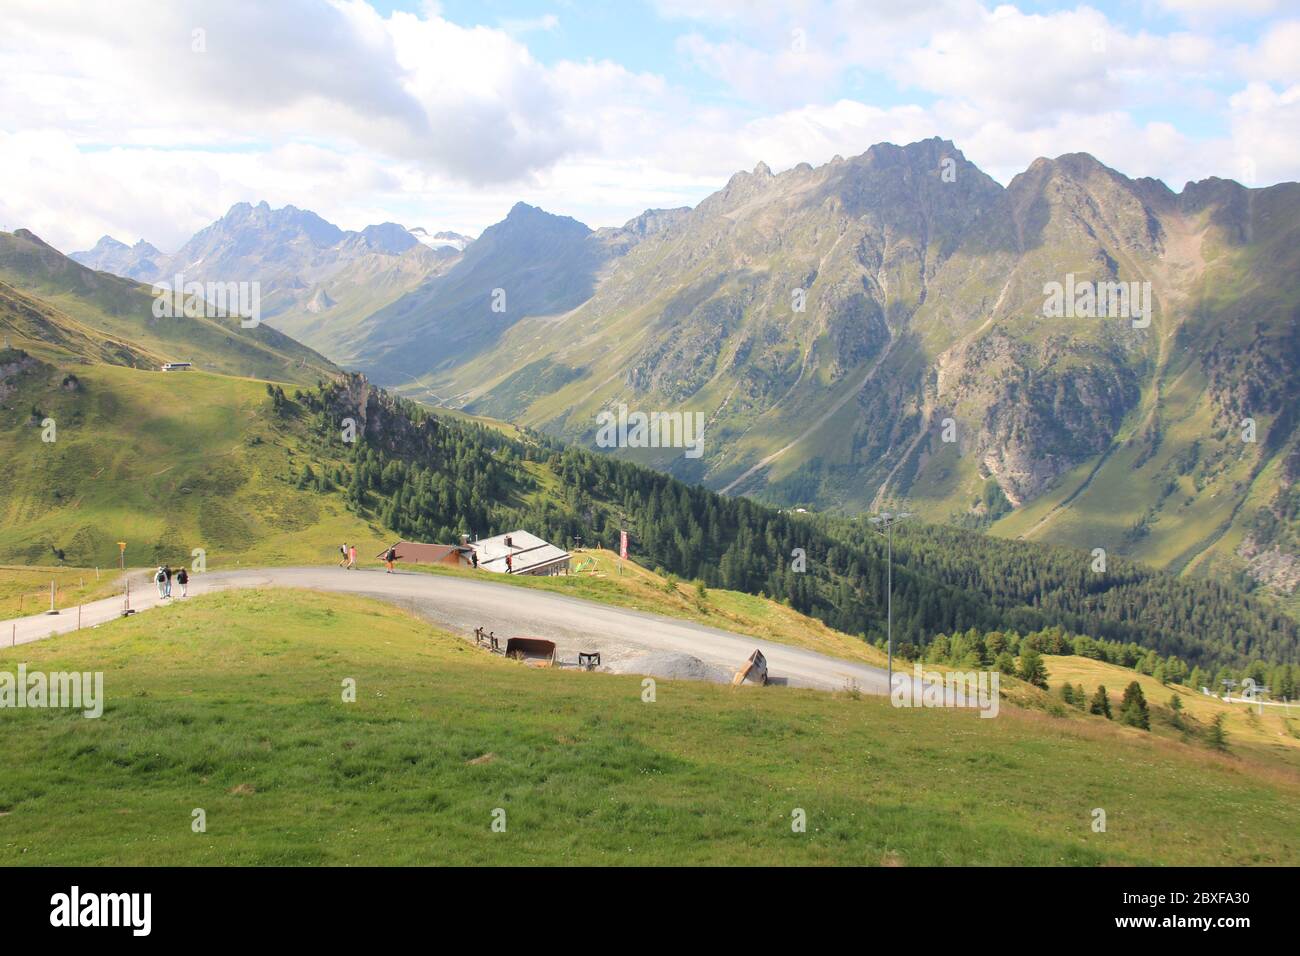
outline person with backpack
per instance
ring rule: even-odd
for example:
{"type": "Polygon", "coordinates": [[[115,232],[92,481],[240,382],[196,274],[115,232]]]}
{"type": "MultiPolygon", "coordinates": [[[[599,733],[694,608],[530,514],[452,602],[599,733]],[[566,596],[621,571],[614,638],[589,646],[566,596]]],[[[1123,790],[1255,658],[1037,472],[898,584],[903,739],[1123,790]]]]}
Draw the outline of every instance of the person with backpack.
{"type": "Polygon", "coordinates": [[[159,566],[156,571],[153,579],[158,589],[159,598],[163,599],[167,596],[166,591],[166,586],[167,580],[163,566],[159,566]]]}
{"type": "Polygon", "coordinates": [[[346,567],[348,556],[348,552],[346,542],[339,547],[340,556],[341,555],[338,567],[346,567]]]}
{"type": "Polygon", "coordinates": [[[168,565],[164,564],[162,571],[164,578],[164,588],[165,592],[163,596],[166,598],[171,598],[171,591],[172,571],[168,565]]]}
{"type": "Polygon", "coordinates": [[[393,568],[396,557],[396,552],[395,547],[391,547],[384,553],[384,558],[387,568],[386,573],[392,574],[394,572],[393,568]]]}
{"type": "Polygon", "coordinates": [[[185,568],[181,567],[175,574],[175,579],[180,586],[182,591],[182,598],[187,597],[188,574],[185,568]]]}
{"type": "Polygon", "coordinates": [[[352,569],[356,567],[356,546],[354,544],[349,546],[349,560],[347,565],[347,569],[352,569]]]}

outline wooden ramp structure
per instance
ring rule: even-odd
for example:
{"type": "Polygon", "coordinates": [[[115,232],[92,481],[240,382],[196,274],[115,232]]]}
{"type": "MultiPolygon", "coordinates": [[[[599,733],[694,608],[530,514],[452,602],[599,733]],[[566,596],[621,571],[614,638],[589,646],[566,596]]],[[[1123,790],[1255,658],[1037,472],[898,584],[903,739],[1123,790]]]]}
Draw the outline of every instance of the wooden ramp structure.
{"type": "Polygon", "coordinates": [[[756,649],[750,656],[742,667],[737,671],[732,680],[732,686],[739,686],[748,681],[764,686],[769,683],[768,669],[766,660],[760,649],[756,649]]]}

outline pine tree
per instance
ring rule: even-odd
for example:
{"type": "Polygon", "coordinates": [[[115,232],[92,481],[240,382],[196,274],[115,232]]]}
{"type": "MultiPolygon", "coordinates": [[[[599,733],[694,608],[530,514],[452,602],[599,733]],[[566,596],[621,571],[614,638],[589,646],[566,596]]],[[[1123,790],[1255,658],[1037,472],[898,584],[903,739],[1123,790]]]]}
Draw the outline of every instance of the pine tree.
{"type": "Polygon", "coordinates": [[[362,468],[358,465],[353,471],[346,495],[346,499],[355,507],[360,508],[365,498],[366,484],[362,468]]]}
{"type": "Polygon", "coordinates": [[[1103,716],[1107,719],[1112,719],[1112,714],[1108,694],[1104,685],[1099,685],[1089,704],[1089,713],[1096,715],[1103,716]]]}
{"type": "Polygon", "coordinates": [[[1126,687],[1120,709],[1120,720],[1124,724],[1146,730],[1150,729],[1149,711],[1140,683],[1134,680],[1126,687]]]}
{"type": "Polygon", "coordinates": [[[1075,688],[1075,703],[1078,708],[1082,710],[1086,710],[1088,706],[1088,700],[1085,688],[1080,682],[1075,688]]]}
{"type": "Polygon", "coordinates": [[[1043,689],[1047,689],[1047,672],[1041,656],[1036,650],[1026,649],[1021,656],[1018,676],[1027,682],[1043,689]]]}
{"type": "Polygon", "coordinates": [[[1227,750],[1227,735],[1224,727],[1225,713],[1219,712],[1214,717],[1207,732],[1208,741],[1211,747],[1218,750],[1227,750]]]}
{"type": "Polygon", "coordinates": [[[1067,682],[1061,685],[1060,692],[1061,696],[1064,702],[1072,707],[1075,703],[1073,686],[1067,682]]]}

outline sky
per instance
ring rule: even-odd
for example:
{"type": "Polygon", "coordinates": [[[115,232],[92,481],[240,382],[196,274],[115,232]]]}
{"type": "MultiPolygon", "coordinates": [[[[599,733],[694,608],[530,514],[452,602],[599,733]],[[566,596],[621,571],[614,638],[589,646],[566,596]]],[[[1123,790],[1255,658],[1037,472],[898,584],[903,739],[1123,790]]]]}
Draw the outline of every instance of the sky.
{"type": "Polygon", "coordinates": [[[859,154],[876,142],[906,143],[939,135],[1004,185],[1039,156],[1085,151],[1129,176],[1157,176],[1173,188],[1214,175],[1256,186],[1300,180],[1300,0],[1137,0],[1083,4],[965,0],[622,0],[594,4],[575,0],[151,0],[0,0],[0,231],[27,227],[65,252],[88,248],[105,233],[128,243],[144,238],[168,253],[239,201],[294,204],[351,230],[384,221],[477,235],[521,201],[598,226],[621,224],[647,208],[692,205],[762,160],[775,170],[859,154]]]}

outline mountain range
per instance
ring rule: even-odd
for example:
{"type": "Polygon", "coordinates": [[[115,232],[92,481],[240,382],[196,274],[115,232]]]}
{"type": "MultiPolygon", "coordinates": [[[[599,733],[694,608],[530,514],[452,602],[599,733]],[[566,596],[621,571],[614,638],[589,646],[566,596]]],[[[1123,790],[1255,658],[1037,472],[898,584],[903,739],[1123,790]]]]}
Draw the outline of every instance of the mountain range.
{"type": "Polygon", "coordinates": [[[779,504],[850,513],[897,505],[949,524],[1125,556],[1184,573],[1225,575],[1293,597],[1299,581],[1300,443],[1294,413],[1300,386],[1300,281],[1297,261],[1300,184],[1254,189],[1214,177],[1174,191],[1155,179],[1131,179],[1083,153],[1037,160],[1004,187],[975,167],[950,141],[933,139],[774,173],[761,162],[691,209],[651,210],[619,228],[597,230],[521,203],[462,252],[451,245],[435,263],[418,237],[381,227],[346,234],[308,212],[237,206],[162,264],[151,246],[100,245],[102,269],[148,279],[150,270],[238,268],[272,280],[270,323],[406,395],[528,425],[571,441],[595,445],[599,412],[622,405],[647,412],[700,412],[706,424],[702,456],[688,458],[680,448],[621,449],[616,452],[706,486],[779,504]],[[275,219],[292,211],[292,230],[275,219]]]}
{"type": "Polygon", "coordinates": [[[197,233],[172,255],[165,254],[143,239],[131,247],[106,235],[90,250],[69,253],[69,258],[91,268],[144,282],[172,282],[177,274],[198,282],[257,281],[261,286],[262,315],[276,327],[301,339],[315,338],[337,353],[341,350],[329,330],[349,325],[354,307],[366,315],[454,264],[473,240],[450,230],[431,233],[421,227],[409,229],[392,222],[370,225],[359,231],[344,230],[313,213],[290,205],[274,210],[265,202],[236,204],[222,217],[197,233]]]}

